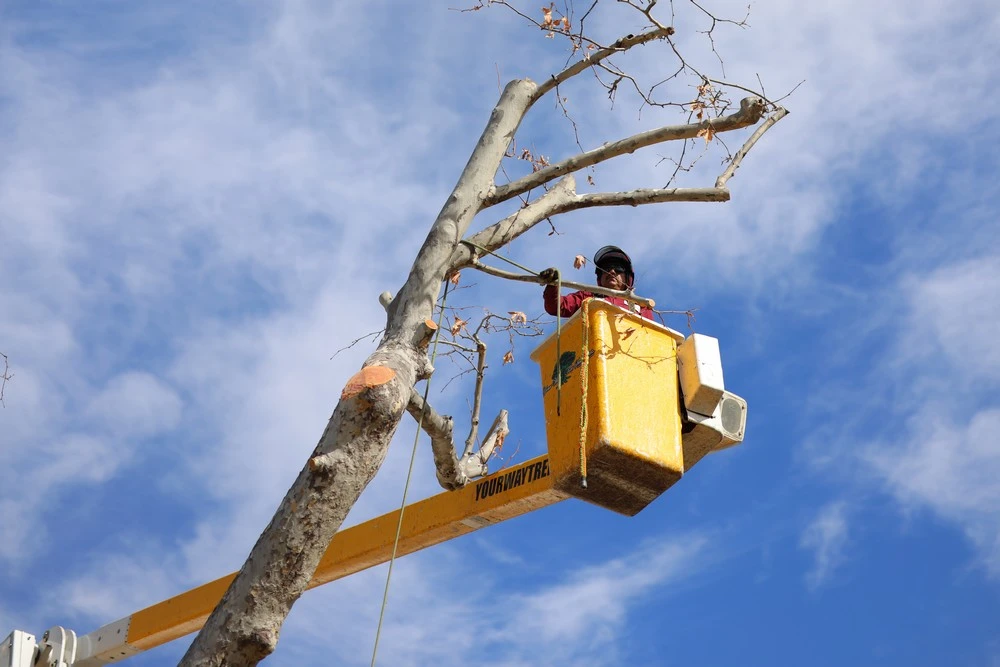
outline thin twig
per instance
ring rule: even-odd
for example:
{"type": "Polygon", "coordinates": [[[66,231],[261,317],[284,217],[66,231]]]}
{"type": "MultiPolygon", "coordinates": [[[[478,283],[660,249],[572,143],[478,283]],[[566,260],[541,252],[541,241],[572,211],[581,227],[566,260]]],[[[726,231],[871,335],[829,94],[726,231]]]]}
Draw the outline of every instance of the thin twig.
{"type": "Polygon", "coordinates": [[[384,329],[380,329],[380,330],[366,334],[358,338],[357,338],[347,345],[337,350],[330,358],[330,361],[341,352],[351,348],[360,342],[366,339],[375,337],[384,333],[384,329]]]}
{"type": "Polygon", "coordinates": [[[560,84],[572,77],[613,55],[630,49],[635,46],[659,39],[664,39],[673,33],[673,28],[664,26],[654,30],[636,35],[629,35],[618,40],[610,46],[600,49],[593,53],[586,56],[574,64],[540,84],[534,95],[535,99],[540,98],[560,84]]]}
{"type": "Polygon", "coordinates": [[[476,378],[470,424],[470,430],[465,443],[464,455],[467,455],[473,448],[477,436],[478,430],[486,365],[486,355],[487,347],[476,334],[474,338],[477,344],[477,348],[476,352],[478,357],[476,368],[476,378]]]}
{"type": "Polygon", "coordinates": [[[727,182],[734,174],[739,167],[742,160],[749,151],[765,132],[788,113],[786,109],[779,107],[776,111],[767,118],[765,122],[761,124],[736,153],[726,170],[716,179],[716,188],[724,188],[727,182]]]}
{"type": "Polygon", "coordinates": [[[4,392],[7,382],[13,378],[13,374],[9,373],[9,360],[7,355],[3,353],[0,353],[0,357],[2,357],[3,363],[3,370],[0,374],[0,406],[5,407],[4,398],[4,392]]]}

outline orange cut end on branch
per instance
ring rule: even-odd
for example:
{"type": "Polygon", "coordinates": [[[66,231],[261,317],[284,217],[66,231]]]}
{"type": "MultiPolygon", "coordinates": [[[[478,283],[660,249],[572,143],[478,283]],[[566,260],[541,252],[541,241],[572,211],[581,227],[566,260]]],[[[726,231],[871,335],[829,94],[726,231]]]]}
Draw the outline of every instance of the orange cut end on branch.
{"type": "Polygon", "coordinates": [[[368,389],[385,384],[393,379],[396,374],[391,368],[383,366],[369,366],[363,368],[348,381],[343,390],[341,396],[341,400],[347,399],[357,395],[368,389]]]}

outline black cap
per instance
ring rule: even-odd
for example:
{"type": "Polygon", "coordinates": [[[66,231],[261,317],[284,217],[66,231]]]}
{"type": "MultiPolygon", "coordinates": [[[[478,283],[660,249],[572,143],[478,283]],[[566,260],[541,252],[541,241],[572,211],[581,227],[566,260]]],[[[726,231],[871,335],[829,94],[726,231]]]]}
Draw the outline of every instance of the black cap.
{"type": "Polygon", "coordinates": [[[601,248],[595,253],[594,260],[595,266],[601,266],[614,260],[617,260],[626,264],[631,272],[632,264],[630,258],[623,250],[616,246],[609,245],[601,248]]]}
{"type": "Polygon", "coordinates": [[[601,248],[596,252],[594,258],[595,272],[600,278],[601,269],[608,265],[615,264],[624,264],[627,274],[627,284],[632,287],[634,280],[634,273],[630,257],[620,247],[609,245],[601,248]]]}

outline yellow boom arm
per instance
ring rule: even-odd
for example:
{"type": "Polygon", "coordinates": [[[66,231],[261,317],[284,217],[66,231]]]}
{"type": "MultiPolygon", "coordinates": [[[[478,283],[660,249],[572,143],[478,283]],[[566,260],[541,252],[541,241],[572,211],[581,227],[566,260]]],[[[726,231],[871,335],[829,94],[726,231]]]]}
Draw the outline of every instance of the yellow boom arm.
{"type": "MultiPolygon", "coordinates": [[[[574,496],[631,517],[674,483],[706,454],[741,442],[745,426],[746,402],[723,389],[717,342],[697,334],[687,337],[602,301],[590,300],[565,324],[560,338],[550,337],[532,355],[541,368],[548,454],[485,477],[461,489],[442,493],[404,508],[397,555],[405,555],[574,496]]],[[[114,662],[181,637],[201,628],[234,579],[234,573],[153,605],[81,637],[59,626],[50,629],[36,646],[50,664],[90,667],[114,662]]],[[[400,509],[336,533],[323,556],[308,588],[313,588],[390,560],[400,509]]],[[[35,637],[16,630],[0,648],[0,667],[34,665],[35,637]]]]}
{"type": "MultiPolygon", "coordinates": [[[[456,491],[445,492],[407,506],[404,511],[397,555],[402,556],[549,505],[569,497],[566,493],[554,489],[547,455],[498,472],[456,491]]],[[[232,573],[134,613],[78,639],[77,666],[99,665],[118,660],[158,646],[200,629],[222,597],[236,574],[232,573]],[[86,657],[81,652],[90,646],[98,649],[86,657]]],[[[391,556],[400,511],[396,510],[339,532],[332,539],[308,588],[313,588],[388,561],[391,556]]]]}

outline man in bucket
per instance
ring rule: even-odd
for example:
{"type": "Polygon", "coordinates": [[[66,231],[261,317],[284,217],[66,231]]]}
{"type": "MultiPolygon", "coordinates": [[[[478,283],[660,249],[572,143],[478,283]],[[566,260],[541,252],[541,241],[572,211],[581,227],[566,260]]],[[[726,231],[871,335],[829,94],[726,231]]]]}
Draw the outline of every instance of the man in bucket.
{"type": "MultiPolygon", "coordinates": [[[[559,297],[555,283],[558,279],[558,269],[550,268],[540,272],[539,277],[548,282],[543,293],[545,311],[550,315],[561,314],[564,318],[574,314],[588,298],[601,298],[624,309],[638,313],[643,317],[653,320],[653,310],[627,301],[618,297],[598,295],[585,291],[576,291],[559,297]]],[[[594,257],[597,284],[602,287],[619,291],[633,290],[635,277],[630,258],[621,248],[608,245],[598,250],[594,257]]]]}

